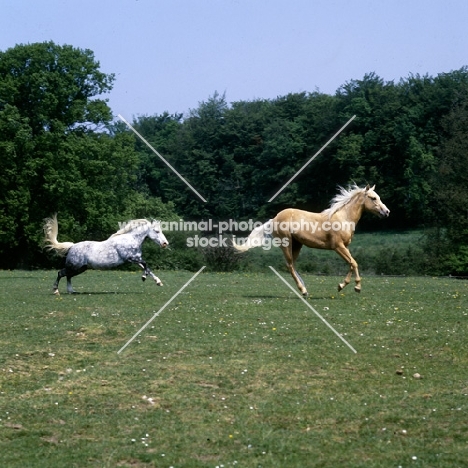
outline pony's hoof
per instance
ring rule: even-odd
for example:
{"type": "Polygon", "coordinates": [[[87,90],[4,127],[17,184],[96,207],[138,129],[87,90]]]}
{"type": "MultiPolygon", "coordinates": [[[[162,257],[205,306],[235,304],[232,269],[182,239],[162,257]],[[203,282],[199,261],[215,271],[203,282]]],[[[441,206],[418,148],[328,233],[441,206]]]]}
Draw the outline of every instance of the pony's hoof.
{"type": "Polygon", "coordinates": [[[59,296],[60,296],[60,293],[58,289],[54,289],[53,292],[54,295],[59,296]]]}
{"type": "Polygon", "coordinates": [[[346,284],[342,283],[338,285],[338,292],[339,292],[344,289],[344,286],[345,288],[346,284]]]}
{"type": "Polygon", "coordinates": [[[356,286],[354,289],[356,293],[360,293],[361,292],[361,288],[356,286]]]}
{"type": "Polygon", "coordinates": [[[309,296],[307,295],[309,295],[307,291],[303,292],[302,291],[302,296],[305,298],[309,296]]]}
{"type": "Polygon", "coordinates": [[[141,277],[143,282],[146,280],[146,276],[143,276],[141,277]]]}
{"type": "Polygon", "coordinates": [[[155,278],[156,285],[159,286],[163,286],[163,284],[161,280],[158,279],[160,278],[156,279],[155,278]]]}

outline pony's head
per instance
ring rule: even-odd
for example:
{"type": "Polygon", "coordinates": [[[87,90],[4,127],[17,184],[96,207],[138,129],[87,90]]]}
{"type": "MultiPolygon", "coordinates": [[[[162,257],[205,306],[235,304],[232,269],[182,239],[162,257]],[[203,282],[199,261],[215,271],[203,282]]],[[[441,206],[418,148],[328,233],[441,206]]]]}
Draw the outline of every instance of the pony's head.
{"type": "Polygon", "coordinates": [[[159,221],[154,220],[150,223],[148,231],[148,237],[163,248],[167,247],[169,244],[166,238],[161,229],[161,225],[159,221]]]}
{"type": "Polygon", "coordinates": [[[132,233],[147,236],[152,240],[159,245],[164,248],[168,246],[169,244],[166,238],[162,232],[160,222],[156,220],[149,221],[146,219],[136,219],[131,221],[123,223],[123,227],[109,238],[132,233]]]}
{"type": "Polygon", "coordinates": [[[364,206],[365,210],[374,214],[382,218],[389,217],[390,211],[386,206],[381,200],[379,196],[375,191],[375,185],[371,188],[368,184],[364,190],[364,206]]]}

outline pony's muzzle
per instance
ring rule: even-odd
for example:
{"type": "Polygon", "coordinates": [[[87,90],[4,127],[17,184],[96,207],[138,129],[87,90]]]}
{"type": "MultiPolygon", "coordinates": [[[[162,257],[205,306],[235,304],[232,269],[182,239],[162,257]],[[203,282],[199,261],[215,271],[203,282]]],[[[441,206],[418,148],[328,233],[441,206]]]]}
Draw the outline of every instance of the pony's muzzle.
{"type": "Polygon", "coordinates": [[[379,210],[379,214],[381,218],[384,218],[389,217],[390,213],[390,211],[384,204],[379,210]]]}

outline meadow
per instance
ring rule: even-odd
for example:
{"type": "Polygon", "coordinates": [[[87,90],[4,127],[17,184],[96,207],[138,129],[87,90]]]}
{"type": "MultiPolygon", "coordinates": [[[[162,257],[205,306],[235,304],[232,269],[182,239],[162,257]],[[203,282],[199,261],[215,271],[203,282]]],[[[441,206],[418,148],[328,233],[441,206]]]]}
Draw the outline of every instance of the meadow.
{"type": "MultiPolygon", "coordinates": [[[[360,272],[365,274],[404,275],[423,275],[430,271],[440,271],[440,265],[436,264],[433,251],[428,248],[428,233],[422,230],[365,232],[357,230],[350,247],[350,251],[359,264],[360,272]]],[[[187,247],[187,236],[201,235],[199,232],[186,233],[168,232],[167,236],[173,249],[164,251],[148,242],[143,245],[144,258],[154,265],[158,265],[163,269],[185,269],[194,272],[204,265],[216,271],[232,271],[263,272],[268,271],[270,265],[286,272],[284,257],[280,249],[276,248],[266,249],[260,248],[252,249],[243,254],[233,253],[231,248],[223,249],[218,248],[206,249],[187,247]]],[[[300,252],[297,266],[299,271],[319,275],[341,275],[347,272],[347,265],[334,251],[304,248],[300,252]]]]}
{"type": "MultiPolygon", "coordinates": [[[[423,230],[404,231],[357,232],[350,246],[351,253],[358,263],[361,273],[370,274],[403,275],[419,274],[427,270],[427,259],[428,253],[424,248],[425,236],[423,230]]],[[[334,251],[307,248],[303,247],[298,258],[297,265],[299,272],[306,272],[321,275],[342,275],[347,273],[349,267],[334,251]]],[[[265,271],[271,265],[286,272],[284,257],[280,249],[274,248],[267,250],[256,248],[242,254],[242,258],[237,264],[239,268],[249,271],[265,271]]]]}
{"type": "MultiPolygon", "coordinates": [[[[56,271],[0,271],[0,467],[266,467],[464,467],[468,458],[468,357],[466,342],[468,327],[468,282],[451,278],[363,276],[362,293],[357,295],[350,286],[338,294],[336,287],[342,277],[302,274],[310,294],[308,301],[357,351],[356,355],[316,317],[314,313],[270,271],[219,273],[204,270],[120,355],[117,351],[195,274],[187,271],[158,271],[162,288],[130,271],[87,272],[72,281],[79,294],[67,295],[63,281],[60,297],[50,293],[56,271]]],[[[290,276],[282,272],[285,279],[292,285],[290,276]]]]}

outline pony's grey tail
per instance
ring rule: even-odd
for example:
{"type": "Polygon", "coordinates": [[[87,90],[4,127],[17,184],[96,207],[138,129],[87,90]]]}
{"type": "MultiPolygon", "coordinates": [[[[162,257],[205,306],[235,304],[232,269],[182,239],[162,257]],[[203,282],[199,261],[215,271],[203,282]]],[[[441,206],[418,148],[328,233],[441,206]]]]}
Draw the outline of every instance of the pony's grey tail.
{"type": "Polygon", "coordinates": [[[238,244],[233,239],[233,246],[236,250],[240,252],[244,252],[254,247],[263,246],[263,240],[271,237],[272,231],[272,218],[268,221],[260,226],[255,228],[250,234],[247,238],[244,243],[238,244]]]}
{"type": "Polygon", "coordinates": [[[45,236],[46,250],[55,250],[59,255],[64,256],[68,251],[73,244],[72,242],[57,242],[58,229],[58,225],[57,216],[56,214],[49,218],[45,219],[45,223],[43,227],[44,232],[45,236]]]}

